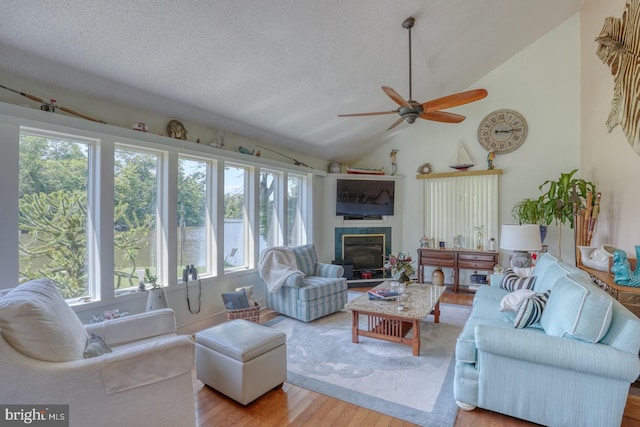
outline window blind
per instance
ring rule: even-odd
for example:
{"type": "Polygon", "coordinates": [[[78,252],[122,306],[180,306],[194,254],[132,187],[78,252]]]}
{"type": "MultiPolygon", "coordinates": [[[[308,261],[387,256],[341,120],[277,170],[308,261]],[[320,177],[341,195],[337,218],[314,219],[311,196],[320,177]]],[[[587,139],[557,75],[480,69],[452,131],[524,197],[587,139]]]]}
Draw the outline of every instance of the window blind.
{"type": "MultiPolygon", "coordinates": [[[[498,217],[499,171],[495,173],[475,175],[471,173],[458,176],[454,174],[442,174],[442,177],[423,179],[423,234],[428,238],[434,238],[436,247],[440,241],[444,241],[446,248],[454,248],[454,237],[462,236],[464,240],[463,247],[467,249],[476,249],[478,242],[478,228],[482,229],[483,237],[480,242],[484,249],[488,249],[489,239],[493,237],[497,242],[498,232],[498,217]]],[[[419,178],[429,177],[424,175],[419,178]]]]}

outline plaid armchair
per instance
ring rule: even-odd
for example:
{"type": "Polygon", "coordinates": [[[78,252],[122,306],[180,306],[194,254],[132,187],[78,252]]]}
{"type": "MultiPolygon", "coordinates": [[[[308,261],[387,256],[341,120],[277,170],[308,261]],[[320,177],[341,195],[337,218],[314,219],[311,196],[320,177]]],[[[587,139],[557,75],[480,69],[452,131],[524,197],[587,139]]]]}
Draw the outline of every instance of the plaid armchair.
{"type": "Polygon", "coordinates": [[[296,260],[297,268],[303,274],[292,274],[284,283],[277,292],[271,293],[268,289],[265,291],[267,307],[278,312],[305,322],[311,321],[343,309],[347,301],[347,281],[342,276],[344,271],[342,266],[318,262],[316,250],[313,243],[291,248],[296,260]]]}

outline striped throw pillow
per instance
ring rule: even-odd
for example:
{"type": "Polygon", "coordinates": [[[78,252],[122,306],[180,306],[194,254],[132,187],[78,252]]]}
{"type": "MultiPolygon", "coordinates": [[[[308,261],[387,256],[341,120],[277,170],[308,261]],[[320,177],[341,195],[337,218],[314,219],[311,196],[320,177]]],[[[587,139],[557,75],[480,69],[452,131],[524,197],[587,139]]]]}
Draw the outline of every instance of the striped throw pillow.
{"type": "Polygon", "coordinates": [[[543,310],[548,300],[551,291],[547,290],[546,292],[538,294],[524,301],[520,306],[514,320],[514,328],[524,328],[532,325],[540,321],[543,310]]]}
{"type": "Polygon", "coordinates": [[[237,292],[223,293],[222,297],[225,309],[230,310],[234,310],[238,309],[249,308],[249,304],[246,292],[244,288],[237,292]]]}
{"type": "Polygon", "coordinates": [[[536,276],[528,277],[519,277],[512,269],[508,269],[505,273],[502,281],[499,286],[501,288],[506,290],[510,292],[520,289],[533,289],[536,280],[536,276]]]}

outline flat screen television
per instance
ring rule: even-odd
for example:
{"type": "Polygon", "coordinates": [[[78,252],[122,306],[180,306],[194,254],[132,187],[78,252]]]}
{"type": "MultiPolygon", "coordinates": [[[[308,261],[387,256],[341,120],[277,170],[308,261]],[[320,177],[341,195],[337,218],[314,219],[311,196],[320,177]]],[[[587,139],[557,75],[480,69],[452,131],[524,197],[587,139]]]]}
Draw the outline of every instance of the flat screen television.
{"type": "Polygon", "coordinates": [[[345,219],[378,219],[384,216],[389,216],[394,214],[394,205],[395,181],[377,180],[337,179],[336,207],[336,215],[345,217],[345,219]]]}

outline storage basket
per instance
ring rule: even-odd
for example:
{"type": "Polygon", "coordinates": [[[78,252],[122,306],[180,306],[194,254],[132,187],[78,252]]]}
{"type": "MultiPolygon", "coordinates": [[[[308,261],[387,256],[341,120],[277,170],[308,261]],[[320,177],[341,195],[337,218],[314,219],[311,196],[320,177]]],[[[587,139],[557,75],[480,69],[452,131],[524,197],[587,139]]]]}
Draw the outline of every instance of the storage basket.
{"type": "Polygon", "coordinates": [[[244,308],[243,309],[227,310],[227,320],[244,319],[255,323],[259,323],[260,313],[260,306],[258,302],[254,302],[254,307],[244,308]]]}

